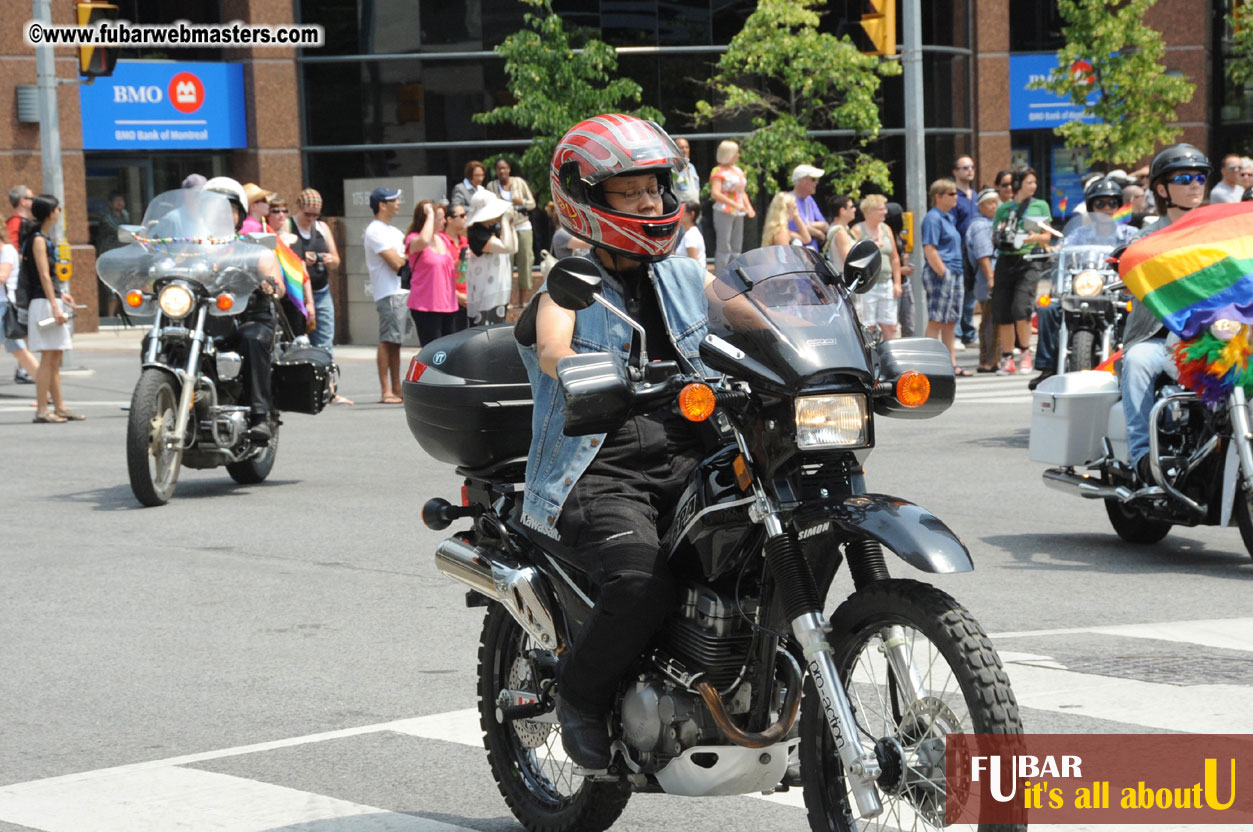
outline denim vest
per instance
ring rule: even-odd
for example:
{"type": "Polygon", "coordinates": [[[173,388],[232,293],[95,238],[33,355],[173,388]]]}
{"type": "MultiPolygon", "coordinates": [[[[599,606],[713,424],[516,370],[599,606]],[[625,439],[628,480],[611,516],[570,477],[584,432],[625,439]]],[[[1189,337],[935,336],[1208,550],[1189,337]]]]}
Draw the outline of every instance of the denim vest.
{"type": "MultiPolygon", "coordinates": [[[[540,370],[536,346],[518,347],[527,370],[533,394],[532,438],[526,468],[522,523],[547,537],[558,538],[557,521],[565,500],[604,442],[606,434],[569,437],[564,435],[565,408],[558,381],[540,370]]],[[[685,371],[705,376],[709,375],[699,357],[699,346],[707,331],[707,304],[704,291],[705,271],[695,259],[673,256],[649,267],[650,277],[657,294],[670,337],[685,371]]],[[[634,330],[597,303],[577,312],[571,346],[577,352],[609,352],[624,365],[628,364],[634,330]]],[[[620,286],[603,271],[602,296],[620,310],[626,309],[620,286]]],[[[547,291],[546,284],[537,291],[547,291]]],[[[650,332],[650,338],[660,337],[650,332]]]]}

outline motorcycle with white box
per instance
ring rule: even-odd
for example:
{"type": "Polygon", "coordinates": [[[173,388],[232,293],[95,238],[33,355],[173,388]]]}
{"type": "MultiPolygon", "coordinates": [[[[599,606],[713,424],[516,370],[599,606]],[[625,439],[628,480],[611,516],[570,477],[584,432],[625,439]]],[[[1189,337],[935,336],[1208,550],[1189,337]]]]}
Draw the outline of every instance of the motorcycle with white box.
{"type": "MultiPolygon", "coordinates": [[[[1054,465],[1042,474],[1046,485],[1085,498],[1103,501],[1116,534],[1128,542],[1150,544],[1162,540],[1173,526],[1238,525],[1245,548],[1253,556],[1253,448],[1248,401],[1244,389],[1236,386],[1221,402],[1208,402],[1173,378],[1161,377],[1149,421],[1149,466],[1152,482],[1143,483],[1133,470],[1128,451],[1126,423],[1118,377],[1106,371],[1078,371],[1047,378],[1033,393],[1029,459],[1054,465]]],[[[1214,324],[1216,338],[1232,328],[1222,321],[1214,324]]]]}

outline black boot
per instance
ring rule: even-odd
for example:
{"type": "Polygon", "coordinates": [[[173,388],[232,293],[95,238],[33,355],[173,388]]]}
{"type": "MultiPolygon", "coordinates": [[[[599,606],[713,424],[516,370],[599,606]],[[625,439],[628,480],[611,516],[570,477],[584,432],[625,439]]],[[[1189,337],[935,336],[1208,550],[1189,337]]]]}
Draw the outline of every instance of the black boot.
{"type": "Polygon", "coordinates": [[[1136,462],[1135,469],[1137,474],[1143,485],[1147,486],[1156,485],[1156,483],[1152,476],[1149,459],[1149,455],[1145,454],[1136,462]]]}
{"type": "Polygon", "coordinates": [[[584,769],[603,770],[608,768],[612,756],[605,714],[588,712],[577,708],[560,696],[555,710],[562,729],[562,744],[569,758],[584,769]]]}
{"type": "Polygon", "coordinates": [[[260,418],[248,429],[248,437],[255,445],[265,445],[269,443],[272,438],[273,434],[266,418],[260,418]]]}

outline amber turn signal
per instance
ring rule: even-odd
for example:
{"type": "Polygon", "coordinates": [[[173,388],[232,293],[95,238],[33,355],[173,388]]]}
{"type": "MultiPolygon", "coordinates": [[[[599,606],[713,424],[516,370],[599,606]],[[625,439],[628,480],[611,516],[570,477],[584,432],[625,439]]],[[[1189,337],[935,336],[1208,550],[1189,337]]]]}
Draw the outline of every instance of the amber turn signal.
{"type": "Polygon", "coordinates": [[[233,296],[229,293],[224,293],[216,297],[215,304],[217,309],[221,311],[228,311],[233,308],[235,300],[233,296]]]}
{"type": "Polygon", "coordinates": [[[682,388],[678,397],[679,408],[682,415],[690,421],[698,422],[707,420],[713,413],[716,405],[714,391],[708,385],[697,383],[691,383],[682,388]]]}
{"type": "Polygon", "coordinates": [[[1132,303],[1131,301],[1127,301],[1125,305],[1126,310],[1129,314],[1132,310],[1132,303]]]}
{"type": "Polygon", "coordinates": [[[896,397],[901,404],[907,407],[920,407],[928,401],[931,390],[929,378],[925,374],[911,370],[902,374],[897,381],[896,390],[896,397]]]}
{"type": "Polygon", "coordinates": [[[125,295],[125,300],[128,306],[134,308],[140,307],[144,301],[144,296],[142,292],[138,290],[131,290],[125,295]]]}
{"type": "Polygon", "coordinates": [[[1050,296],[1044,295],[1046,296],[1040,296],[1037,301],[1037,305],[1042,308],[1046,308],[1051,305],[1052,300],[1050,296]]]}

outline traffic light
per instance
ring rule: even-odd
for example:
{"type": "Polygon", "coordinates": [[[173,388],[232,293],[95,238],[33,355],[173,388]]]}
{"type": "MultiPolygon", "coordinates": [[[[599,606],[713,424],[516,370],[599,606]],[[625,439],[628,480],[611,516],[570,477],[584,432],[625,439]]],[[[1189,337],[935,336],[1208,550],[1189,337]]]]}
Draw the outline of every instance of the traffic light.
{"type": "MultiPolygon", "coordinates": [[[[80,75],[88,78],[105,77],[112,75],[118,56],[116,46],[79,46],[78,51],[80,75]]],[[[81,26],[90,26],[99,21],[114,21],[118,19],[119,7],[111,3],[97,2],[75,2],[76,22],[81,26]]]]}
{"type": "Polygon", "coordinates": [[[902,212],[902,229],[900,235],[903,240],[905,253],[912,253],[914,249],[914,216],[913,212],[902,212]]]}
{"type": "Polygon", "coordinates": [[[896,0],[868,0],[875,12],[863,14],[860,20],[860,25],[875,48],[868,53],[883,56],[896,55],[896,0]]]}

